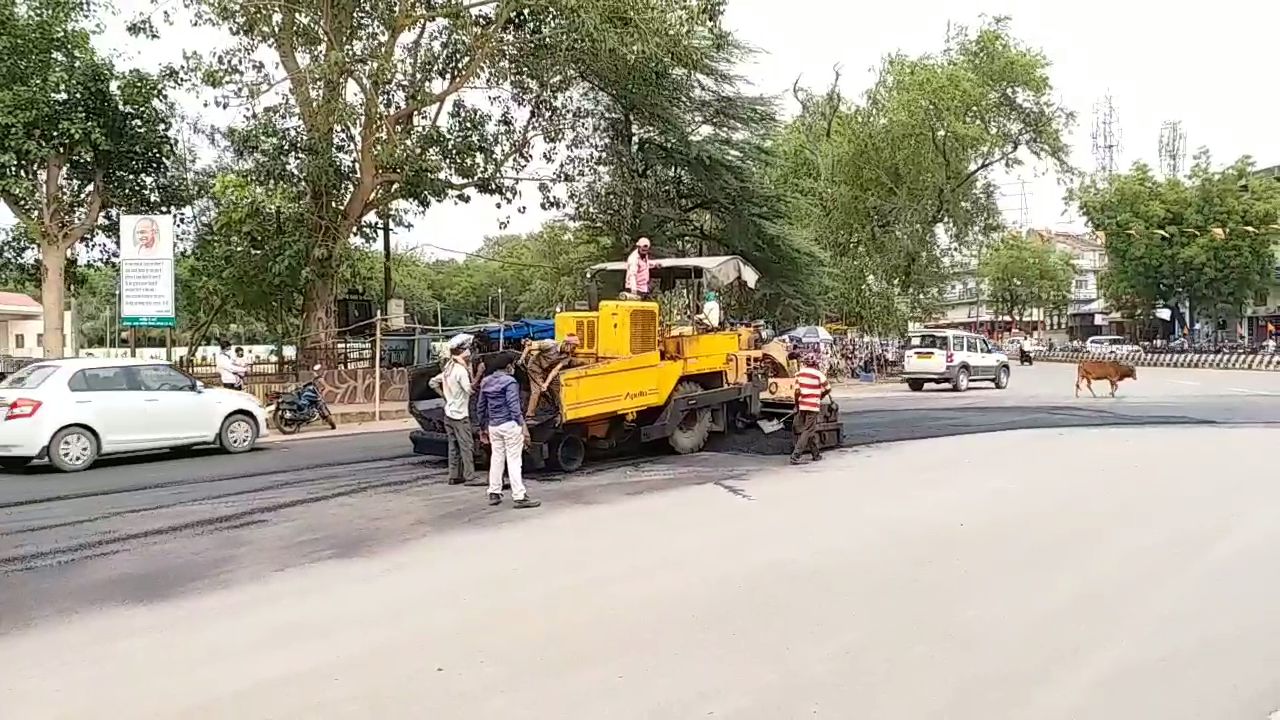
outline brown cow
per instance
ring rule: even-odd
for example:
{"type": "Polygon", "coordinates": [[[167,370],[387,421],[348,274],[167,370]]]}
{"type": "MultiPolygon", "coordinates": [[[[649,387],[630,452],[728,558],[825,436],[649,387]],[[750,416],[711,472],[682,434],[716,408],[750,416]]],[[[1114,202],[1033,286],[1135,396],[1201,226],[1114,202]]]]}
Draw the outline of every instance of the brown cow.
{"type": "Polygon", "coordinates": [[[1077,379],[1075,387],[1075,397],[1079,397],[1080,383],[1083,379],[1091,395],[1097,397],[1092,388],[1092,380],[1107,380],[1110,384],[1111,391],[1110,396],[1114,398],[1119,382],[1125,379],[1137,379],[1136,368],[1131,365],[1111,360],[1105,361],[1085,361],[1077,364],[1077,379]]]}

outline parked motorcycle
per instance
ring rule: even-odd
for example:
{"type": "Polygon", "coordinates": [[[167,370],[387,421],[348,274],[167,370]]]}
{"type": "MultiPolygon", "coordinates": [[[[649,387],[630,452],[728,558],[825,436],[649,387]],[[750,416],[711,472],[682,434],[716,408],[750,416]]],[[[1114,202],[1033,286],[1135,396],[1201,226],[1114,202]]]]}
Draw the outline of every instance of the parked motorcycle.
{"type": "MultiPolygon", "coordinates": [[[[268,412],[273,418],[276,428],[283,434],[294,434],[310,423],[320,420],[326,422],[331,429],[336,429],[336,423],[313,378],[294,390],[289,390],[272,392],[268,397],[268,412]]],[[[312,369],[318,377],[320,369],[318,364],[312,369]]]]}

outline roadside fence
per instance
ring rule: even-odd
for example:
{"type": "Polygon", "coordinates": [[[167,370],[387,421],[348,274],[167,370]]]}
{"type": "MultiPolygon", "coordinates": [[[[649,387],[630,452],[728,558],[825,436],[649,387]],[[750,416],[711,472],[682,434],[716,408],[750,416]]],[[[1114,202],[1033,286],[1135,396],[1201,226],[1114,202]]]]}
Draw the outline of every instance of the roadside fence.
{"type": "Polygon", "coordinates": [[[1163,367],[1205,369],[1230,369],[1264,371],[1280,371],[1280,354],[1231,352],[1227,353],[1199,353],[1191,352],[1169,353],[1094,353],[1081,351],[1055,350],[1035,356],[1038,361],[1073,363],[1090,360],[1114,360],[1142,367],[1163,367]]]}

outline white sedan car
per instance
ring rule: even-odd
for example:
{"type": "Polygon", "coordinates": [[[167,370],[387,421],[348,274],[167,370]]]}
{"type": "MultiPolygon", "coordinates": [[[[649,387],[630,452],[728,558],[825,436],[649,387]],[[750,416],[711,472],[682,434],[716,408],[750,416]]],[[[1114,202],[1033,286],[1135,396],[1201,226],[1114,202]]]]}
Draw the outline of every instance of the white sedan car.
{"type": "Polygon", "coordinates": [[[251,450],[258,438],[268,435],[266,413],[256,399],[247,393],[221,388],[210,388],[167,363],[136,359],[78,358],[40,361],[27,366],[0,382],[0,469],[18,469],[35,460],[47,459],[55,468],[69,473],[89,468],[100,455],[214,444],[233,454],[251,450]]]}

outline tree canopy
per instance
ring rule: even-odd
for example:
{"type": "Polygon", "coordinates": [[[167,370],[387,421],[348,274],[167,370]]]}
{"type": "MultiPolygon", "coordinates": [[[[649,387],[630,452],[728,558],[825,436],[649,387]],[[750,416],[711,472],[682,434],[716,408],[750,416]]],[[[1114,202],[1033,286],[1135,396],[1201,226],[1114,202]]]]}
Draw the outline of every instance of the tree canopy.
{"type": "Polygon", "coordinates": [[[827,257],[825,305],[830,316],[872,330],[902,329],[908,318],[927,316],[936,306],[946,275],[946,257],[1003,230],[992,177],[997,170],[1011,170],[1030,160],[1045,162],[1064,172],[1069,171],[1065,136],[1074,116],[1058,103],[1048,76],[1049,60],[1012,36],[1007,20],[998,18],[975,29],[953,28],[941,53],[912,57],[896,53],[885,58],[877,79],[860,103],[845,99],[836,81],[825,94],[795,88],[802,112],[780,133],[775,151],[781,160],[771,178],[789,199],[787,226],[792,241],[823,249],[827,257]]]}
{"type": "Polygon", "coordinates": [[[1102,289],[1113,306],[1145,318],[1157,308],[1169,308],[1181,320],[1184,306],[1188,307],[1192,322],[1203,316],[1216,320],[1235,316],[1271,283],[1274,264],[1273,245],[1280,236],[1280,184],[1273,178],[1256,176],[1254,162],[1247,157],[1215,170],[1209,152],[1201,150],[1186,177],[1157,178],[1149,167],[1138,162],[1130,171],[1086,181],[1071,194],[1091,226],[1106,237],[1108,265],[1102,276],[1102,289]]]}
{"type": "Polygon", "coordinates": [[[987,302],[1001,316],[1009,317],[1015,324],[1023,323],[1029,311],[1034,309],[1053,310],[1064,309],[1070,302],[1075,272],[1070,254],[1056,249],[1048,242],[1038,238],[1012,232],[983,250],[978,269],[987,302]]]}
{"type": "Polygon", "coordinates": [[[68,252],[84,239],[91,238],[121,210],[161,211],[170,191],[168,167],[174,147],[170,131],[173,112],[161,77],[136,70],[122,71],[93,47],[96,5],[82,0],[0,0],[0,198],[22,226],[21,236],[36,246],[41,262],[41,295],[46,356],[59,357],[63,351],[64,276],[68,252]]]}

